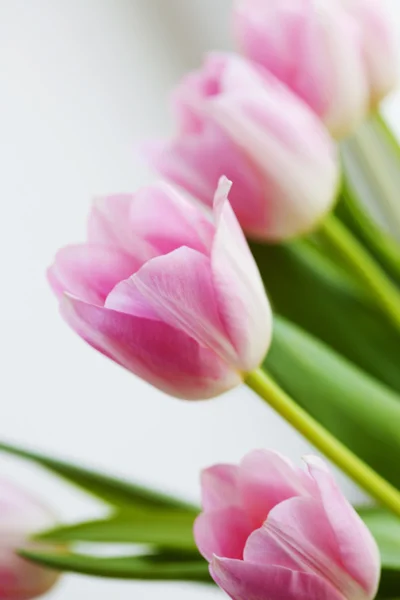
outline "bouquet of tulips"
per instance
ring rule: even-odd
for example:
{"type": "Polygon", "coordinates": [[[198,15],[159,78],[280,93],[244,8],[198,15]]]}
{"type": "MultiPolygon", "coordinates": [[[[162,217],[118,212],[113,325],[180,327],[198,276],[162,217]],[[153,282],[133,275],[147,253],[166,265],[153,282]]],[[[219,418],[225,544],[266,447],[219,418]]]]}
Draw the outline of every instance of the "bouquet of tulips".
{"type": "Polygon", "coordinates": [[[254,449],[238,464],[216,464],[201,475],[202,508],[142,486],[4,443],[0,449],[42,466],[109,504],[109,514],[102,519],[70,524],[57,523],[48,510],[14,486],[4,482],[1,526],[6,533],[0,544],[0,598],[25,600],[49,590],[62,570],[110,578],[189,581],[206,586],[215,583],[233,600],[363,600],[400,597],[400,146],[379,111],[379,102],[396,87],[399,64],[392,30],[379,0],[237,0],[231,13],[238,54],[210,53],[201,68],[184,78],[172,95],[172,105],[177,126],[175,138],[145,143],[141,151],[163,180],[131,194],[118,194],[96,200],[89,216],[86,242],[61,248],[47,274],[66,323],[97,351],[164,392],[187,401],[211,399],[245,383],[310,442],[316,454],[305,457],[303,470],[272,449],[254,449]],[[371,497],[370,505],[352,507],[336,484],[322,456],[335,463],[371,497]],[[102,557],[78,553],[76,543],[135,543],[138,552],[131,556],[102,557]]]}

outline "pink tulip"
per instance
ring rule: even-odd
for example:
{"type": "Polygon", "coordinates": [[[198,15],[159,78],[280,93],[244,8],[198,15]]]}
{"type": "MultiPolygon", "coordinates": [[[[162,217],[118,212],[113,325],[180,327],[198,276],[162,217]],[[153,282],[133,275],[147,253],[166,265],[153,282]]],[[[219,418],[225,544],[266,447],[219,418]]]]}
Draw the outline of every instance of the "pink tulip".
{"type": "Polygon", "coordinates": [[[368,107],[368,85],[363,61],[362,36],[359,25],[349,13],[342,8],[340,0],[236,0],[233,16],[234,32],[240,48],[245,56],[266,68],[302,98],[325,123],[335,137],[340,137],[349,134],[366,115],[368,107]]]}
{"type": "Polygon", "coordinates": [[[16,551],[33,545],[27,540],[32,534],[40,530],[49,528],[54,525],[54,517],[48,510],[24,491],[8,481],[2,480],[0,484],[0,600],[28,600],[46,593],[55,583],[58,577],[56,572],[37,566],[18,556],[16,551]]]}
{"type": "Polygon", "coordinates": [[[210,203],[211,192],[220,176],[224,174],[234,181],[231,197],[232,207],[241,225],[247,234],[255,238],[271,240],[287,239],[312,230],[330,209],[335,199],[338,176],[338,167],[336,151],[327,132],[309,108],[268,72],[263,72],[243,59],[234,55],[212,54],[206,61],[203,69],[188,76],[177,89],[173,100],[180,128],[177,138],[171,142],[162,142],[146,148],[150,161],[157,171],[205,203],[210,203]]]}
{"type": "Polygon", "coordinates": [[[272,319],[269,305],[257,267],[227,200],[231,182],[222,178],[215,196],[213,215],[191,202],[168,184],[152,185],[134,194],[104,198],[95,204],[90,215],[87,244],[65,247],[59,252],[49,272],[49,278],[54,290],[61,299],[62,314],[72,328],[96,349],[160,389],[179,398],[198,399],[212,397],[239,384],[245,373],[257,367],[267,351],[271,337],[272,319]]]}
{"type": "Polygon", "coordinates": [[[372,109],[376,108],[380,101],[398,85],[399,75],[398,46],[396,42],[394,29],[384,9],[382,0],[341,0],[344,7],[355,19],[361,29],[364,64],[370,89],[370,103],[372,109]]]}
{"type": "Polygon", "coordinates": [[[341,493],[324,463],[317,457],[306,457],[307,472],[302,471],[276,452],[259,450],[249,453],[239,465],[215,465],[202,474],[202,498],[204,511],[195,522],[195,539],[201,553],[210,563],[210,572],[216,583],[234,600],[369,600],[375,597],[380,576],[380,559],[375,541],[357,514],[341,493]]]}

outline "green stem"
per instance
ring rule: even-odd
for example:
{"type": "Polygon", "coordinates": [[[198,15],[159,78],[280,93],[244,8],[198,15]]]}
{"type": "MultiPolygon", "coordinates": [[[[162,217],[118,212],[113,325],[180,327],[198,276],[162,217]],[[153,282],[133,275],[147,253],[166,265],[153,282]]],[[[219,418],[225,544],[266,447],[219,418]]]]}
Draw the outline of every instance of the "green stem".
{"type": "Polygon", "coordinates": [[[363,246],[341,222],[331,213],[320,226],[319,232],[357,276],[364,286],[379,304],[400,332],[400,292],[396,286],[388,277],[363,246]]]}
{"type": "Polygon", "coordinates": [[[299,432],[314,446],[348,475],[376,500],[400,516],[400,492],[361,460],[291,399],[272,379],[265,371],[259,369],[248,374],[246,381],[247,385],[299,432]]]}

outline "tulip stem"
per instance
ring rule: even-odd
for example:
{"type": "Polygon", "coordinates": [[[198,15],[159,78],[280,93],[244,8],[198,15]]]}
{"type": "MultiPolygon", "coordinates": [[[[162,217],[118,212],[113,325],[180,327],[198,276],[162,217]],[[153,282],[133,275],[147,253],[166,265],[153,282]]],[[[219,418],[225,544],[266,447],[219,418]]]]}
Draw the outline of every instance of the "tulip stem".
{"type": "Polygon", "coordinates": [[[248,374],[245,380],[246,384],[311,443],[314,447],[320,451],[358,484],[372,497],[381,504],[400,516],[400,492],[358,457],[303,409],[261,368],[248,374]]]}
{"type": "Polygon", "coordinates": [[[341,222],[331,213],[321,225],[319,231],[325,239],[336,251],[345,262],[358,277],[365,287],[376,300],[399,331],[400,329],[400,292],[394,283],[388,277],[374,259],[363,246],[341,222]]]}

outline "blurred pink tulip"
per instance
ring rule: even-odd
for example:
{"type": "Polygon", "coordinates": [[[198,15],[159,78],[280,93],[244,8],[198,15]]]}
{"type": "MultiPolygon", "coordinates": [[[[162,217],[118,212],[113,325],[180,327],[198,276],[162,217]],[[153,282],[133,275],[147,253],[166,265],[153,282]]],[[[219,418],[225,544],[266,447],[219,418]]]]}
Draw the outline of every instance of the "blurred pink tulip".
{"type": "Polygon", "coordinates": [[[359,25],[349,13],[342,8],[340,0],[236,0],[233,16],[234,33],[243,54],[270,71],[303,99],[324,122],[334,136],[339,137],[349,134],[366,115],[368,107],[368,84],[363,59],[363,40],[359,25]]]}
{"type": "Polygon", "coordinates": [[[361,29],[364,64],[370,89],[370,99],[371,109],[374,109],[385,96],[397,87],[399,80],[398,46],[396,42],[394,29],[385,10],[383,0],[341,0],[344,7],[355,19],[361,29]]]}
{"type": "Polygon", "coordinates": [[[339,173],[336,151],[328,133],[309,108],[273,76],[253,66],[247,61],[235,55],[214,54],[209,56],[201,70],[186,77],[174,94],[174,106],[180,129],[177,138],[171,142],[158,142],[145,148],[150,162],[160,174],[185,189],[203,202],[210,204],[211,191],[222,174],[234,181],[231,197],[232,207],[243,229],[251,237],[275,241],[290,238],[312,230],[330,209],[334,203],[339,173]]]}
{"type": "Polygon", "coordinates": [[[43,506],[25,492],[10,482],[4,480],[0,482],[0,600],[28,600],[46,593],[55,583],[58,577],[57,572],[37,566],[18,556],[16,551],[33,545],[28,539],[34,532],[54,526],[54,516],[43,506]]]}
{"type": "Polygon", "coordinates": [[[49,279],[54,290],[60,298],[62,314],[72,328],[96,349],[165,392],[182,398],[199,399],[215,396],[239,384],[245,373],[259,366],[267,351],[271,337],[272,321],[270,308],[257,267],[228,201],[230,182],[222,178],[215,196],[213,214],[189,201],[171,186],[164,184],[149,186],[134,194],[104,198],[95,204],[90,215],[87,244],[65,247],[59,252],[49,272],[49,279]]]}
{"type": "Polygon", "coordinates": [[[375,597],[380,575],[380,561],[377,546],[368,529],[341,493],[324,463],[317,457],[306,457],[307,473],[297,468],[277,452],[260,450],[249,453],[239,466],[222,464],[207,469],[202,475],[202,490],[203,512],[196,521],[194,529],[195,539],[201,553],[210,563],[210,572],[215,581],[234,600],[370,600],[375,597]]]}

